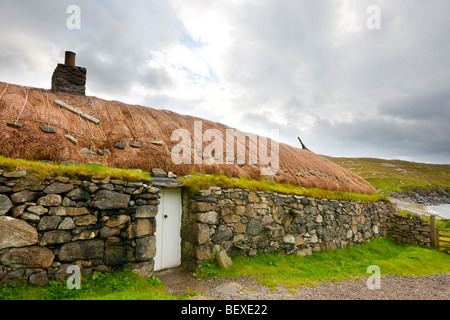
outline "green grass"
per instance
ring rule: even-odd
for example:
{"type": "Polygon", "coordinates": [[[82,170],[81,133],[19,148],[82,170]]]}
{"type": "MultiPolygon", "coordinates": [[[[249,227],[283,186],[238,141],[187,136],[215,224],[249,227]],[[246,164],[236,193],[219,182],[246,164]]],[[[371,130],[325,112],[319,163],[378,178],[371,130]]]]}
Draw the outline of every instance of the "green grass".
{"type": "Polygon", "coordinates": [[[233,188],[248,189],[258,191],[266,191],[283,193],[287,194],[302,195],[317,198],[324,198],[342,200],[365,201],[372,201],[389,200],[385,195],[377,194],[359,194],[340,191],[333,191],[314,188],[306,188],[284,183],[278,183],[264,179],[260,181],[252,180],[242,177],[238,179],[230,178],[224,175],[199,175],[193,174],[187,179],[181,178],[183,185],[190,188],[192,191],[197,192],[203,189],[207,189],[212,186],[217,186],[223,188],[233,188]]]}
{"type": "Polygon", "coordinates": [[[205,278],[214,277],[234,277],[244,275],[258,276],[254,279],[274,290],[279,284],[291,288],[296,288],[304,285],[309,286],[314,286],[323,281],[329,280],[336,281],[353,278],[368,277],[367,268],[371,265],[377,265],[380,269],[382,275],[390,274],[402,276],[423,276],[431,274],[450,272],[450,254],[431,248],[419,246],[405,246],[397,244],[389,239],[377,238],[366,243],[341,249],[320,251],[308,256],[263,254],[253,257],[233,257],[231,267],[227,269],[220,268],[215,260],[210,260],[196,272],[196,276],[205,278]]]}
{"type": "Polygon", "coordinates": [[[371,158],[337,158],[325,156],[324,157],[354,172],[359,175],[380,191],[386,194],[396,191],[409,191],[415,189],[435,189],[450,188],[450,165],[432,164],[421,163],[397,160],[391,160],[371,158]]]}
{"type": "Polygon", "coordinates": [[[47,163],[22,159],[14,159],[0,156],[0,169],[7,171],[16,171],[23,170],[27,171],[27,175],[33,177],[40,179],[44,179],[48,177],[55,177],[59,176],[73,178],[77,178],[81,175],[104,177],[109,176],[116,179],[121,179],[131,181],[150,180],[149,172],[126,169],[119,169],[106,167],[98,164],[75,164],[66,166],[56,163],[47,163]]]}
{"type": "Polygon", "coordinates": [[[182,297],[176,297],[168,294],[159,279],[154,277],[146,279],[128,270],[124,270],[111,273],[95,273],[81,280],[81,289],[68,289],[65,282],[50,281],[48,286],[36,286],[16,283],[7,285],[0,288],[0,300],[163,300],[186,299],[188,295],[196,294],[187,292],[182,297]]]}

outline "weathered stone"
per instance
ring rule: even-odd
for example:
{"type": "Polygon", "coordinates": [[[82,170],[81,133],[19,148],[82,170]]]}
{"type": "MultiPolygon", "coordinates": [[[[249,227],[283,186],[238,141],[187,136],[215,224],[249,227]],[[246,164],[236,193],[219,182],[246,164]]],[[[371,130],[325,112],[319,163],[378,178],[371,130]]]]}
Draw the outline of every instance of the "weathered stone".
{"type": "Polygon", "coordinates": [[[73,237],[72,241],[84,240],[88,240],[93,239],[98,236],[99,230],[84,230],[82,231],[73,237]]]}
{"type": "Polygon", "coordinates": [[[211,254],[211,250],[209,246],[196,246],[194,250],[194,255],[196,259],[201,260],[205,260],[210,258],[212,253],[211,254]]]}
{"type": "Polygon", "coordinates": [[[296,239],[295,239],[294,235],[290,234],[287,235],[283,237],[283,242],[286,243],[290,244],[294,244],[296,243],[296,239]]]}
{"type": "Polygon", "coordinates": [[[247,226],[247,233],[253,236],[257,236],[258,235],[263,231],[263,227],[260,223],[260,222],[254,219],[250,219],[250,220],[247,226]]]}
{"type": "Polygon", "coordinates": [[[130,222],[131,219],[130,216],[126,215],[115,215],[108,219],[105,224],[108,227],[113,228],[118,227],[130,222]]]}
{"type": "Polygon", "coordinates": [[[33,202],[42,194],[40,193],[27,190],[25,190],[13,194],[11,195],[11,199],[13,203],[18,203],[33,202]]]}
{"type": "Polygon", "coordinates": [[[74,222],[72,218],[68,217],[65,217],[58,226],[58,229],[61,230],[71,230],[75,228],[76,227],[74,222]]]}
{"type": "Polygon", "coordinates": [[[162,169],[160,168],[152,168],[151,172],[152,176],[157,177],[167,177],[167,173],[162,169]]]}
{"type": "Polygon", "coordinates": [[[227,268],[231,267],[232,263],[232,261],[230,257],[229,257],[224,249],[220,250],[216,257],[217,260],[221,268],[227,268]]]}
{"type": "Polygon", "coordinates": [[[67,207],[66,210],[66,215],[73,216],[78,216],[88,214],[90,213],[89,209],[85,207],[81,207],[77,208],[73,207],[67,207]]]}
{"type": "Polygon", "coordinates": [[[212,203],[208,202],[193,201],[192,203],[191,201],[191,211],[194,212],[206,212],[211,211],[213,210],[213,206],[212,203]]]}
{"type": "Polygon", "coordinates": [[[36,246],[30,246],[32,247],[14,248],[10,248],[6,250],[6,251],[0,259],[0,263],[9,267],[14,268],[49,268],[51,265],[55,257],[53,253],[50,249],[42,247],[36,246]]]}
{"type": "Polygon", "coordinates": [[[59,195],[53,194],[49,194],[45,196],[40,198],[37,200],[37,204],[40,205],[44,206],[53,207],[60,206],[62,203],[62,197],[59,195]]]}
{"type": "Polygon", "coordinates": [[[192,227],[192,233],[194,238],[198,245],[199,244],[200,245],[204,243],[209,240],[209,235],[210,237],[209,231],[209,227],[207,224],[201,223],[194,223],[192,227]]]}
{"type": "Polygon", "coordinates": [[[90,199],[90,193],[80,188],[75,188],[75,189],[69,192],[66,196],[72,200],[75,201],[86,201],[90,199]]]}
{"type": "Polygon", "coordinates": [[[42,215],[48,212],[48,209],[43,207],[42,205],[38,205],[34,206],[30,206],[26,208],[27,211],[38,215],[42,215]]]}
{"type": "Polygon", "coordinates": [[[140,262],[136,263],[132,262],[126,264],[125,267],[135,273],[147,279],[151,277],[153,275],[154,265],[154,261],[152,258],[150,261],[140,262]]]}
{"type": "Polygon", "coordinates": [[[217,204],[219,207],[230,206],[234,206],[234,202],[230,199],[222,199],[218,201],[217,204]]]}
{"type": "Polygon", "coordinates": [[[75,222],[76,226],[86,226],[91,225],[97,223],[97,217],[93,215],[84,215],[76,219],[75,222]]]}
{"type": "Polygon", "coordinates": [[[110,176],[108,175],[97,175],[90,178],[93,183],[100,184],[106,184],[110,182],[110,176]]]}
{"type": "Polygon", "coordinates": [[[43,216],[40,220],[37,226],[37,230],[40,231],[51,230],[55,230],[59,227],[58,226],[62,219],[62,217],[58,216],[43,216]]]}
{"type": "Polygon", "coordinates": [[[244,214],[246,217],[253,218],[256,214],[256,212],[253,207],[249,206],[247,206],[245,211],[244,214]]]}
{"type": "Polygon", "coordinates": [[[21,215],[25,210],[27,206],[28,205],[17,205],[19,206],[14,206],[12,209],[12,215],[13,217],[17,217],[21,215]]]}
{"type": "Polygon", "coordinates": [[[76,202],[67,197],[64,197],[62,204],[63,207],[76,207],[76,202]]]}
{"type": "Polygon", "coordinates": [[[42,272],[37,272],[32,274],[29,278],[29,284],[39,286],[44,286],[48,285],[49,281],[46,271],[40,271],[42,272]]]}
{"type": "Polygon", "coordinates": [[[8,193],[12,191],[13,189],[9,187],[4,186],[0,186],[0,193],[8,193]]]}
{"type": "Polygon", "coordinates": [[[43,191],[48,194],[57,194],[66,193],[71,191],[75,188],[74,187],[72,184],[68,184],[59,182],[55,182],[50,185],[46,187],[43,191]]]}
{"type": "Polygon", "coordinates": [[[137,220],[131,223],[130,223],[124,234],[125,237],[129,239],[142,237],[151,234],[155,231],[153,226],[149,219],[135,219],[137,220]]]}
{"type": "Polygon", "coordinates": [[[136,261],[147,261],[154,257],[156,254],[156,237],[154,236],[147,236],[136,240],[136,261]]]}
{"type": "Polygon", "coordinates": [[[26,171],[16,171],[14,172],[4,172],[3,175],[4,177],[9,178],[16,178],[25,177],[27,173],[26,171]]]}
{"type": "Polygon", "coordinates": [[[53,231],[45,232],[42,237],[39,243],[40,246],[45,246],[54,244],[58,244],[65,243],[71,241],[72,237],[72,234],[68,231],[57,230],[53,231]]]}
{"type": "Polygon", "coordinates": [[[105,264],[111,266],[125,264],[131,261],[132,261],[134,254],[134,250],[132,247],[126,246],[109,246],[105,248],[105,254],[104,258],[105,264]]]}
{"type": "Polygon", "coordinates": [[[78,260],[82,260],[103,259],[104,255],[104,241],[99,239],[92,239],[94,240],[89,240],[72,242],[64,244],[61,248],[58,254],[59,261],[64,262],[69,262],[78,260]]]}
{"type": "Polygon", "coordinates": [[[105,247],[110,246],[117,244],[121,242],[121,238],[112,236],[110,237],[108,237],[105,242],[105,247]]]}
{"type": "Polygon", "coordinates": [[[23,220],[35,223],[38,223],[40,220],[40,216],[36,214],[27,212],[24,212],[20,217],[20,219],[24,219],[23,220]]]}
{"type": "Polygon", "coordinates": [[[214,234],[211,238],[212,242],[215,243],[219,243],[223,241],[229,240],[233,235],[233,232],[231,228],[227,226],[223,225],[220,225],[216,230],[214,234]]]}
{"type": "Polygon", "coordinates": [[[2,194],[0,194],[0,216],[3,215],[5,215],[12,207],[13,206],[11,200],[6,196],[2,194]]]}
{"type": "Polygon", "coordinates": [[[97,191],[99,188],[96,184],[91,182],[85,181],[84,180],[81,184],[81,187],[90,194],[91,194],[97,191]]]}
{"type": "Polygon", "coordinates": [[[231,215],[227,215],[222,218],[223,220],[226,224],[239,222],[241,218],[239,215],[233,214],[229,214],[231,215]]]}
{"type": "Polygon", "coordinates": [[[0,249],[12,247],[21,247],[28,246],[38,243],[38,235],[36,229],[23,220],[17,219],[7,216],[0,216],[0,249]]]}
{"type": "Polygon", "coordinates": [[[251,202],[256,202],[256,203],[260,202],[260,198],[257,196],[255,192],[249,192],[248,197],[248,201],[251,202]]]}
{"type": "Polygon", "coordinates": [[[0,287],[11,283],[24,284],[26,283],[24,275],[25,272],[24,269],[17,269],[19,270],[14,270],[7,272],[7,274],[1,279],[0,283],[0,287]]]}
{"type": "Polygon", "coordinates": [[[136,209],[136,213],[135,217],[138,218],[152,218],[156,216],[158,212],[158,207],[153,205],[145,205],[143,206],[137,206],[136,209]]]}
{"type": "Polygon", "coordinates": [[[67,212],[66,207],[62,207],[61,206],[57,207],[50,207],[49,211],[49,215],[58,216],[63,216],[67,215],[67,212]]]}
{"type": "Polygon", "coordinates": [[[91,204],[96,208],[102,210],[123,209],[127,208],[131,197],[128,195],[112,191],[106,190],[101,190],[95,193],[95,199],[91,204]]]}
{"type": "Polygon", "coordinates": [[[113,228],[105,226],[100,229],[100,237],[103,238],[108,238],[110,237],[119,235],[121,230],[118,228],[113,228]]]}
{"type": "Polygon", "coordinates": [[[197,221],[201,222],[202,223],[211,224],[215,225],[219,223],[219,214],[215,211],[207,211],[209,212],[205,212],[197,213],[195,216],[197,221]]]}

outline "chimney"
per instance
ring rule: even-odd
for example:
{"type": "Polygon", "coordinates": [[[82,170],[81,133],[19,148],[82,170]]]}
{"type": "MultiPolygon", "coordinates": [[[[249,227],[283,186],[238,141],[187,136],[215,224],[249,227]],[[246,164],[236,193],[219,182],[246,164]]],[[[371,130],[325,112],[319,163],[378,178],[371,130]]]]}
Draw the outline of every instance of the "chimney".
{"type": "Polygon", "coordinates": [[[70,51],[66,51],[65,54],[65,65],[75,67],[75,59],[76,53],[70,51]]]}
{"type": "Polygon", "coordinates": [[[76,53],[69,51],[65,51],[65,60],[64,64],[58,64],[53,74],[52,79],[52,90],[55,92],[67,92],[75,94],[85,95],[86,73],[86,68],[82,67],[75,66],[75,59],[76,53]]]}

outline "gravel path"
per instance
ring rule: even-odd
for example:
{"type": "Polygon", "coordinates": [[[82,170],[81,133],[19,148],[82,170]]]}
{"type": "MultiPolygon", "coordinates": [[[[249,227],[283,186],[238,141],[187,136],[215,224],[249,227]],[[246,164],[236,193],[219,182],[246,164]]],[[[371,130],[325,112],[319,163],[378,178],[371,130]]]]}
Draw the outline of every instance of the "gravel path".
{"type": "Polygon", "coordinates": [[[181,295],[187,290],[200,292],[204,295],[191,297],[195,300],[205,299],[224,300],[450,300],[450,274],[438,274],[422,277],[410,276],[406,277],[387,275],[381,277],[380,289],[367,289],[367,278],[356,280],[351,279],[337,282],[327,282],[314,287],[286,288],[280,285],[277,290],[272,290],[255,281],[255,277],[246,276],[234,278],[197,279],[188,274],[178,270],[176,274],[170,272],[159,276],[169,293],[175,295],[181,295]]]}

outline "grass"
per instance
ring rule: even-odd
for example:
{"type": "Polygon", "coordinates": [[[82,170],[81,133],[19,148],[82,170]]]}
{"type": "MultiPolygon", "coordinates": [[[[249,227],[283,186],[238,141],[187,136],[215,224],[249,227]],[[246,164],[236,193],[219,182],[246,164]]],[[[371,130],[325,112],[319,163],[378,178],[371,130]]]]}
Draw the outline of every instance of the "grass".
{"type": "Polygon", "coordinates": [[[242,177],[238,179],[230,178],[224,175],[199,175],[193,174],[187,179],[181,178],[183,185],[189,187],[192,191],[197,192],[203,189],[207,189],[212,186],[217,186],[223,188],[233,188],[248,189],[258,191],[266,191],[283,193],[288,194],[300,195],[317,198],[324,198],[340,200],[367,201],[373,202],[382,200],[387,202],[388,198],[384,195],[380,194],[359,194],[340,191],[334,191],[315,188],[306,188],[284,183],[278,183],[264,179],[260,181],[252,180],[242,177]]]}
{"type": "Polygon", "coordinates": [[[377,265],[380,269],[382,275],[390,274],[401,276],[422,276],[439,273],[450,273],[450,254],[432,248],[419,246],[405,246],[397,244],[389,239],[377,238],[366,243],[341,249],[320,251],[308,256],[263,254],[253,257],[233,257],[231,267],[227,269],[220,268],[215,260],[210,260],[196,272],[196,276],[205,278],[214,277],[235,277],[243,275],[257,276],[255,280],[272,289],[276,289],[279,284],[291,288],[297,288],[301,286],[314,286],[321,282],[329,280],[336,281],[347,279],[356,279],[370,276],[366,269],[371,265],[377,265]]]}
{"type": "Polygon", "coordinates": [[[65,282],[50,281],[47,286],[38,286],[13,283],[0,288],[0,300],[164,300],[187,299],[187,297],[196,293],[187,292],[180,297],[176,297],[169,294],[165,291],[164,287],[159,279],[154,277],[146,279],[126,269],[112,273],[95,273],[81,280],[81,289],[68,289],[65,282]]]}
{"type": "Polygon", "coordinates": [[[407,161],[370,158],[337,158],[325,156],[324,157],[354,172],[359,175],[384,194],[388,194],[397,191],[409,191],[415,189],[435,189],[450,188],[450,165],[420,163],[407,161]]]}
{"type": "Polygon", "coordinates": [[[16,171],[23,170],[27,171],[27,175],[33,177],[40,179],[44,179],[48,177],[55,177],[59,176],[72,178],[76,178],[82,175],[97,177],[95,176],[102,177],[109,176],[116,179],[121,179],[131,181],[150,180],[150,176],[148,172],[125,169],[119,169],[106,167],[95,163],[85,164],[62,165],[57,163],[47,163],[22,159],[14,159],[0,156],[0,169],[7,171],[16,171]]]}

